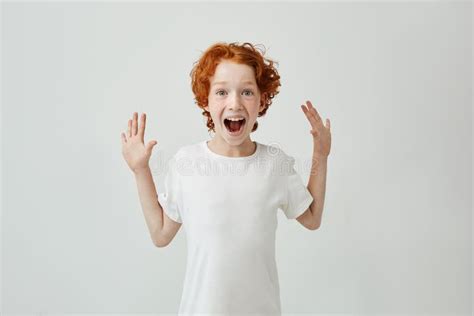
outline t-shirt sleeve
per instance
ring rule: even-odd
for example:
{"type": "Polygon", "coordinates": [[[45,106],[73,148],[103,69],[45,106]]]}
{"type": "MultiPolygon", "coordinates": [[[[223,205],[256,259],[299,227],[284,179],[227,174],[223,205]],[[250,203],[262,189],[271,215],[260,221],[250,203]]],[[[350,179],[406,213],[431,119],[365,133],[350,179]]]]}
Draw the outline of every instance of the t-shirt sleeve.
{"type": "Polygon", "coordinates": [[[284,197],[285,197],[280,207],[288,219],[294,219],[301,215],[305,211],[307,210],[313,201],[313,198],[307,187],[303,182],[302,178],[296,171],[294,167],[295,160],[293,157],[287,156],[287,160],[286,163],[288,167],[288,171],[284,177],[285,189],[283,193],[284,197]]]}
{"type": "Polygon", "coordinates": [[[180,182],[179,175],[176,168],[176,158],[174,157],[170,159],[168,165],[168,169],[165,173],[162,187],[157,190],[158,200],[164,212],[175,222],[182,223],[181,211],[179,207],[180,191],[180,182]]]}

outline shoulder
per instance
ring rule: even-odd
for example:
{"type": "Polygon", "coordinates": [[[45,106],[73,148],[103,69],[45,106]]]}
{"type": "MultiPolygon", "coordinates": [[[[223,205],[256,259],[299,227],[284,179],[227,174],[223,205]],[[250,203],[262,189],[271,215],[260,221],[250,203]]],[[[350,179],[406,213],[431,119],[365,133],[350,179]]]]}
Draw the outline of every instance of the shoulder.
{"type": "Polygon", "coordinates": [[[166,171],[171,173],[175,177],[179,177],[183,175],[188,175],[189,167],[192,166],[193,161],[195,160],[197,155],[199,155],[199,142],[194,144],[188,144],[180,146],[177,150],[166,159],[165,164],[166,171]]]}
{"type": "Polygon", "coordinates": [[[295,159],[291,156],[292,155],[287,154],[286,150],[283,148],[281,144],[277,143],[273,143],[267,144],[259,143],[260,146],[261,156],[266,159],[272,160],[278,163],[282,163],[286,161],[290,161],[295,159]]]}
{"type": "Polygon", "coordinates": [[[277,143],[265,144],[259,143],[260,147],[260,158],[262,163],[271,169],[274,175],[285,176],[291,175],[294,168],[295,162],[295,158],[289,155],[286,151],[281,144],[277,143]]]}
{"type": "Polygon", "coordinates": [[[202,155],[204,141],[200,141],[198,142],[184,145],[179,148],[176,152],[174,156],[175,159],[194,157],[201,155],[202,155]]]}
{"type": "Polygon", "coordinates": [[[198,142],[181,146],[172,157],[173,164],[180,170],[180,173],[184,173],[189,174],[193,168],[199,165],[205,158],[205,152],[204,148],[205,142],[203,141],[198,142]]]}

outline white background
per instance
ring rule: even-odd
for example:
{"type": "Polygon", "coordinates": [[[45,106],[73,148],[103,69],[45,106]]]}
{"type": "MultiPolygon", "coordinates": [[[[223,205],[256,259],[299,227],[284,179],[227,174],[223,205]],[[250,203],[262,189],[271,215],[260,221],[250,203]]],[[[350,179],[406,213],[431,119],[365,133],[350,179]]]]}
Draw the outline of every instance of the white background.
{"type": "MultiPolygon", "coordinates": [[[[299,106],[310,99],[323,117],[331,120],[333,145],[328,164],[327,191],[321,229],[312,232],[280,213],[277,234],[277,253],[283,313],[341,313],[357,315],[412,314],[470,315],[472,308],[472,211],[472,76],[472,3],[454,2],[340,3],[150,3],[2,3],[2,313],[177,313],[186,263],[185,231],[181,230],[168,247],[156,249],[151,242],[138,199],[135,181],[121,154],[120,134],[134,111],[149,115],[145,140],[157,139],[152,164],[162,155],[171,156],[179,147],[209,138],[201,111],[194,103],[189,74],[194,63],[208,46],[218,41],[263,44],[269,57],[278,62],[282,88],[251,139],[278,145],[297,160],[298,171],[307,182],[312,148],[309,124],[299,106]]],[[[161,172],[154,164],[155,176],[161,172]]]]}

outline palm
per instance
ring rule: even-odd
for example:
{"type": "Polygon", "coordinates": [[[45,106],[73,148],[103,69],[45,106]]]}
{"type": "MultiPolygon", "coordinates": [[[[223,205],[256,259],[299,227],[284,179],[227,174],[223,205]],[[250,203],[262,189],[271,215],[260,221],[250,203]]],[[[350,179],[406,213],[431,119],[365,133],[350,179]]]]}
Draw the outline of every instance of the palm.
{"type": "Polygon", "coordinates": [[[121,133],[122,145],[122,153],[130,169],[135,172],[142,169],[147,168],[152,151],[153,146],[158,142],[154,141],[150,141],[145,147],[144,141],[144,137],[146,122],[146,115],[144,112],[141,117],[140,124],[138,126],[138,113],[135,112],[132,119],[128,121],[128,128],[127,133],[121,133]]]}
{"type": "Polygon", "coordinates": [[[330,123],[329,119],[326,119],[326,126],[324,125],[320,116],[317,110],[313,107],[311,101],[306,101],[307,106],[301,105],[303,111],[311,125],[311,130],[310,132],[313,136],[313,141],[314,153],[319,156],[326,157],[329,155],[331,147],[331,136],[330,123]]]}

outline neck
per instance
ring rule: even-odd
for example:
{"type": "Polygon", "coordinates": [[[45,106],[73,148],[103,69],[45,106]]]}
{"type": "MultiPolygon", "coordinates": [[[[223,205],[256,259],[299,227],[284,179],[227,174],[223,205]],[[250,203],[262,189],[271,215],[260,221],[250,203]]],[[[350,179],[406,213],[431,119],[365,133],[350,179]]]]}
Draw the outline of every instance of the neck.
{"type": "Polygon", "coordinates": [[[233,145],[228,143],[223,139],[216,136],[209,141],[208,140],[207,144],[210,150],[220,155],[231,157],[241,157],[250,156],[256,151],[256,145],[249,137],[240,144],[233,145]]]}

